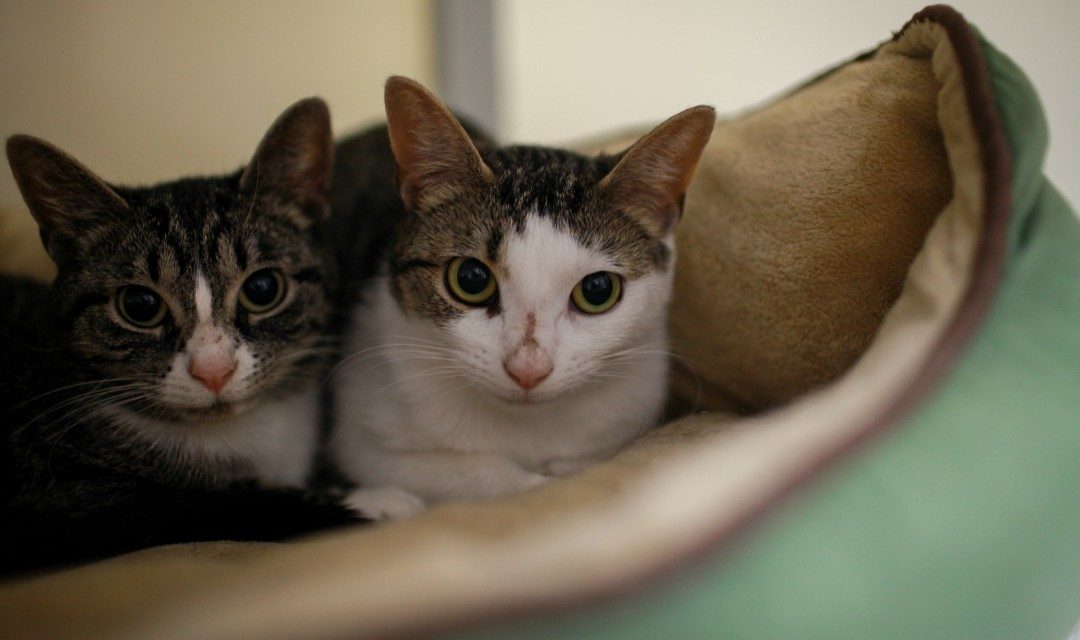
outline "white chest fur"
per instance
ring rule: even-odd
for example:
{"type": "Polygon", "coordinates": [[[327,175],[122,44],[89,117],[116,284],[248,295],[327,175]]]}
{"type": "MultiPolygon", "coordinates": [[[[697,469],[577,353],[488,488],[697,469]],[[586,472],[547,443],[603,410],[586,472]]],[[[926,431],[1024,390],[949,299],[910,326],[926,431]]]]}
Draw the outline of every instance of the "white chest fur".
{"type": "Polygon", "coordinates": [[[634,341],[633,349],[575,388],[546,401],[524,404],[499,399],[481,388],[453,362],[458,356],[438,345],[439,333],[429,322],[408,318],[390,294],[388,283],[380,281],[370,293],[367,303],[357,313],[347,352],[357,354],[335,371],[335,430],[331,444],[337,463],[349,477],[366,487],[397,487],[430,502],[489,497],[522,490],[606,458],[658,420],[664,398],[667,363],[663,322],[656,322],[634,341]]]}
{"type": "MultiPolygon", "coordinates": [[[[113,417],[126,426],[138,437],[148,441],[157,448],[187,459],[186,464],[198,465],[200,461],[235,461],[252,472],[256,481],[266,487],[303,487],[312,467],[317,441],[319,406],[319,392],[315,384],[307,389],[278,399],[264,400],[255,407],[239,416],[195,424],[180,424],[150,420],[124,411],[114,410],[113,417]]],[[[251,478],[229,478],[238,480],[251,478]]]]}

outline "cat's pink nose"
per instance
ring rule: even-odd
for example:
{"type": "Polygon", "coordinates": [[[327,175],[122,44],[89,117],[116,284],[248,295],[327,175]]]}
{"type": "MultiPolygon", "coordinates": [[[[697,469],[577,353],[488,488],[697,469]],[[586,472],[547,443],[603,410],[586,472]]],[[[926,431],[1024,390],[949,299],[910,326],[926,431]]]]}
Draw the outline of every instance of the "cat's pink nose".
{"type": "Polygon", "coordinates": [[[192,359],[189,366],[189,374],[210,391],[218,395],[234,374],[236,366],[236,361],[230,358],[212,358],[203,360],[199,359],[192,359]]]}
{"type": "Polygon", "coordinates": [[[527,391],[534,388],[550,375],[553,369],[553,364],[550,358],[537,353],[523,353],[519,351],[504,362],[504,368],[509,376],[523,389],[527,391]]]}

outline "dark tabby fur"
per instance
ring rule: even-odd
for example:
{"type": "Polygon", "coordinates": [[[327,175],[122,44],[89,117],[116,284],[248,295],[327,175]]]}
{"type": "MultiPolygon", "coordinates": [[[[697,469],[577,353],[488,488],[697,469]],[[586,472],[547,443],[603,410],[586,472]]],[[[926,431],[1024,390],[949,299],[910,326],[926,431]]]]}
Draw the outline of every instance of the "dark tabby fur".
{"type": "Polygon", "coordinates": [[[326,333],[330,313],[329,290],[333,273],[327,270],[321,234],[330,151],[328,111],[322,101],[311,99],[298,103],[277,120],[248,168],[226,176],[185,179],[148,188],[127,189],[105,185],[74,161],[43,142],[19,135],[8,142],[8,155],[21,188],[42,229],[42,239],[60,271],[51,288],[12,278],[0,279],[0,397],[2,509],[0,516],[0,572],[6,573],[95,558],[162,543],[223,539],[274,540],[355,520],[335,502],[310,496],[299,490],[257,488],[251,467],[242,459],[187,456],[140,437],[105,415],[107,405],[123,407],[137,415],[183,423],[217,417],[224,407],[178,410],[159,402],[154,385],[166,375],[172,359],[191,334],[194,318],[191,302],[196,267],[205,277],[216,300],[228,299],[226,289],[254,261],[275,265],[290,281],[291,298],[281,312],[255,323],[235,304],[214,308],[214,319],[232,327],[234,340],[243,340],[256,356],[252,387],[259,396],[277,396],[319,372],[324,360],[314,348],[326,333]],[[156,329],[136,331],[117,323],[114,297],[119,287],[132,282],[152,283],[181,309],[156,329]],[[324,157],[296,171],[304,153],[321,153],[324,157]]]}

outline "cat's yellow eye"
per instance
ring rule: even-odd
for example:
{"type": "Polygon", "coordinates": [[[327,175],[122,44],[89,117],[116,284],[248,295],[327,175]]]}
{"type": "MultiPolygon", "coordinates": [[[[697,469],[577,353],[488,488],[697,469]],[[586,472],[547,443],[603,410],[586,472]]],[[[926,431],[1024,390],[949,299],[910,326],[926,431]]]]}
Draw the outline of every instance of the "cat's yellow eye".
{"type": "Polygon", "coordinates": [[[284,278],[277,269],[261,269],[248,277],[241,286],[238,298],[242,307],[250,313],[264,313],[278,306],[284,298],[286,290],[284,278]]]}
{"type": "Polygon", "coordinates": [[[605,271],[589,274],[576,284],[572,292],[571,297],[574,306],[583,313],[590,314],[599,314],[608,311],[619,301],[621,294],[621,280],[619,276],[605,271]]]}
{"type": "Polygon", "coordinates": [[[162,299],[157,293],[146,287],[138,285],[128,285],[119,290],[116,297],[116,307],[118,312],[124,320],[140,328],[154,328],[161,324],[166,316],[167,308],[162,299]]]}
{"type": "Polygon", "coordinates": [[[490,302],[497,291],[497,285],[495,277],[487,265],[477,258],[467,257],[459,257],[454,259],[448,264],[445,274],[445,286],[454,298],[468,305],[475,306],[482,306],[490,302]]]}

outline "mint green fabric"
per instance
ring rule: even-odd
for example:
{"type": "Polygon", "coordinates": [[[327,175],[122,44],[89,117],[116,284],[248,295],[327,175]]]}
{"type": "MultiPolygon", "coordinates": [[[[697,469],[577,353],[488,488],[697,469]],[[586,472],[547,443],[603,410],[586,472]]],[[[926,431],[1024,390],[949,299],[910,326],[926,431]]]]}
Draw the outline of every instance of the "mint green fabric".
{"type": "Polygon", "coordinates": [[[979,638],[1063,640],[1080,617],[1080,224],[1041,170],[1047,139],[1045,121],[1031,85],[1011,61],[984,41],[983,47],[1014,157],[1014,206],[1004,280],[983,328],[941,388],[900,426],[789,502],[735,546],[721,551],[639,593],[603,605],[527,619],[462,637],[569,638],[886,639],[979,638]]]}

